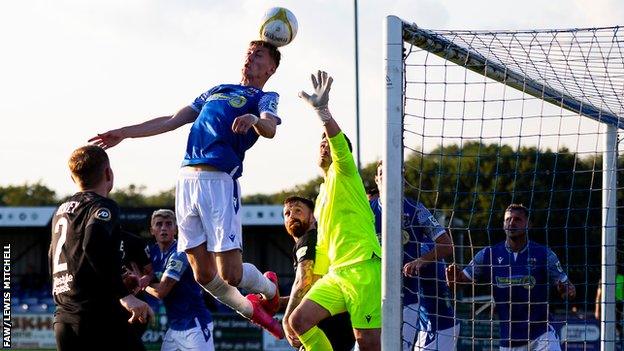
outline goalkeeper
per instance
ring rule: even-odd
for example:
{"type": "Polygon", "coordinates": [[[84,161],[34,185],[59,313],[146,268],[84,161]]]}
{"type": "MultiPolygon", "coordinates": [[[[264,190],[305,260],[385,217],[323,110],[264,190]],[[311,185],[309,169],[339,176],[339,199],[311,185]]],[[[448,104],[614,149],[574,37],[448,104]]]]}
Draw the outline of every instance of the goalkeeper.
{"type": "Polygon", "coordinates": [[[321,320],[345,311],[349,311],[354,334],[360,350],[380,350],[381,322],[381,251],[374,227],[374,217],[369,205],[363,184],[351,152],[350,143],[331,114],[328,108],[329,93],[333,79],[325,72],[319,72],[311,77],[315,92],[311,95],[301,91],[300,97],[307,101],[316,111],[324,127],[324,132],[320,145],[319,165],[323,171],[324,181],[320,188],[315,214],[318,221],[318,236],[314,273],[324,276],[314,284],[301,303],[290,316],[288,321],[307,351],[322,350],[333,350],[326,336],[317,326],[321,320]]]}

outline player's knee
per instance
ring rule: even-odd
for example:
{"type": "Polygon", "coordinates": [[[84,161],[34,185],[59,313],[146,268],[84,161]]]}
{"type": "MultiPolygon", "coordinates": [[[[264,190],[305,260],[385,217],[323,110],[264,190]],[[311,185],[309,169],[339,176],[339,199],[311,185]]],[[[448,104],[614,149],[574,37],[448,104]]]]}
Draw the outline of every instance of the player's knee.
{"type": "Polygon", "coordinates": [[[241,281],[242,275],[240,272],[232,271],[225,271],[221,273],[222,275],[223,280],[227,282],[230,285],[235,287],[239,285],[241,281]]]}
{"type": "Polygon", "coordinates": [[[299,335],[303,334],[309,330],[312,326],[304,313],[300,313],[299,311],[295,310],[289,317],[288,322],[292,329],[299,335]]]}
{"type": "Polygon", "coordinates": [[[217,273],[218,272],[209,269],[205,269],[203,270],[194,270],[194,275],[195,279],[199,284],[203,286],[209,283],[213,280],[217,273]]]}
{"type": "Polygon", "coordinates": [[[380,336],[375,333],[360,333],[356,336],[356,340],[360,350],[363,351],[379,351],[381,348],[380,336]]]}

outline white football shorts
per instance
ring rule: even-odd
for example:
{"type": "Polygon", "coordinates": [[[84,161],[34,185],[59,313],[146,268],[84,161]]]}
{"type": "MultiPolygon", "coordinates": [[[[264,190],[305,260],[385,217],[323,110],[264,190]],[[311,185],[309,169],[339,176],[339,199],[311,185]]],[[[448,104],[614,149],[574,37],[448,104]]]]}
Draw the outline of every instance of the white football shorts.
{"type": "Polygon", "coordinates": [[[176,330],[168,329],[163,338],[163,341],[161,347],[161,351],[193,350],[194,351],[215,351],[213,336],[213,323],[208,323],[206,327],[203,330],[196,318],[196,326],[187,330],[176,330]]]}
{"type": "Polygon", "coordinates": [[[514,347],[500,347],[500,351],[561,351],[560,342],[552,326],[549,326],[549,330],[530,342],[526,345],[514,347]]]}
{"type": "Polygon", "coordinates": [[[176,188],[175,206],[178,229],[178,251],[182,251],[196,247],[205,242],[208,252],[223,252],[235,249],[242,249],[242,229],[240,207],[240,187],[237,180],[233,180],[229,174],[223,172],[209,171],[196,171],[183,166],[179,173],[176,188]]]}

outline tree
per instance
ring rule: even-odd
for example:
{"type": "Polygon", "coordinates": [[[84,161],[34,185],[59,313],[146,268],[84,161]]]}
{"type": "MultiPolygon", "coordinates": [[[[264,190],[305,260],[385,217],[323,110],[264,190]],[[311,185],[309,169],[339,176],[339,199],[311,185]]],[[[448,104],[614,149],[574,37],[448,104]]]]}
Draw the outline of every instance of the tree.
{"type": "Polygon", "coordinates": [[[55,191],[42,184],[40,180],[34,184],[25,183],[22,185],[11,185],[4,187],[0,187],[0,205],[5,206],[47,206],[56,205],[58,201],[55,191]]]}
{"type": "Polygon", "coordinates": [[[145,195],[146,186],[131,184],[129,186],[115,190],[116,191],[111,192],[110,197],[118,203],[122,207],[173,207],[175,204],[175,188],[160,192],[155,195],[145,195]]]}

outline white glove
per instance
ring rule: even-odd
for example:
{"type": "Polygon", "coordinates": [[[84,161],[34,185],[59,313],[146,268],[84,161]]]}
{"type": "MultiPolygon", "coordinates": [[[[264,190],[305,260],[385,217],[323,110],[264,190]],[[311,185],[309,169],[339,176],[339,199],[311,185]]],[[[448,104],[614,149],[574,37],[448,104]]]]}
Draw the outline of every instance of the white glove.
{"type": "Polygon", "coordinates": [[[316,77],[312,73],[311,78],[314,90],[314,94],[310,95],[303,91],[299,92],[299,97],[304,99],[308,103],[316,110],[317,114],[324,125],[332,118],[332,116],[328,108],[329,94],[333,80],[333,78],[323,71],[318,70],[316,77]]]}

